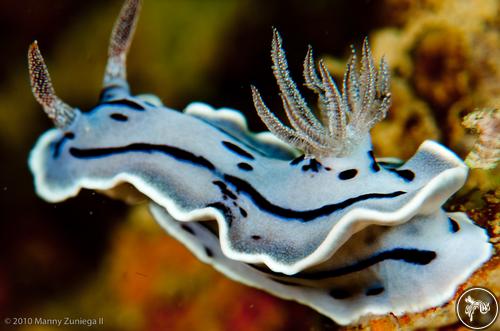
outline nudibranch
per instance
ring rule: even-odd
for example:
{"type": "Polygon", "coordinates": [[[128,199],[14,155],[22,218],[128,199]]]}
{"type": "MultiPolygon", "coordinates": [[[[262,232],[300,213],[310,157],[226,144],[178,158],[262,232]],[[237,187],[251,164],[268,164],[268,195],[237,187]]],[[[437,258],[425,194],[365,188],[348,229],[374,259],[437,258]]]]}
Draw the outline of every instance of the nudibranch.
{"type": "Polygon", "coordinates": [[[348,64],[340,92],[323,62],[316,63],[309,48],[304,64],[305,85],[318,94],[318,117],[308,106],[289,74],[280,36],[275,29],[272,46],[273,67],[290,127],[283,124],[265,105],[256,88],[252,87],[253,99],[258,113],[271,132],[250,133],[242,114],[230,109],[214,109],[202,103],[192,103],[183,113],[163,106],[156,96],[132,96],[126,79],[125,62],[140,8],[140,0],[127,0],[123,7],[112,34],[102,93],[98,105],[86,112],[70,106],[56,96],[37,43],[31,44],[28,55],[31,82],[34,95],[56,126],[40,137],[29,158],[37,193],[47,201],[58,202],[77,195],[82,188],[107,191],[127,182],[150,200],[152,214],[161,226],[196,255],[232,279],[308,305],[341,324],[352,323],[369,314],[400,314],[422,310],[442,304],[451,298],[458,286],[493,254],[486,233],[461,213],[446,214],[441,208],[444,202],[465,183],[468,169],[454,153],[434,141],[425,141],[413,157],[403,164],[377,161],[372,152],[369,129],[384,117],[391,101],[388,64],[382,59],[376,70],[368,42],[364,42],[359,63],[354,50],[348,64]]]}

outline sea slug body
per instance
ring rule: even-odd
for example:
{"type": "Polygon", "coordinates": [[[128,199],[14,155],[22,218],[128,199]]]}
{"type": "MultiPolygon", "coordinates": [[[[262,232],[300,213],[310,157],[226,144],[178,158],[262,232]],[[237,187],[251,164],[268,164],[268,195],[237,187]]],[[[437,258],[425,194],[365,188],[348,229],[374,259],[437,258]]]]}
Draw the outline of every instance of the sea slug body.
{"type": "Polygon", "coordinates": [[[452,297],[457,287],[493,253],[486,234],[462,213],[446,214],[440,206],[465,183],[468,169],[454,153],[434,141],[425,141],[413,157],[401,165],[379,164],[373,154],[369,132],[372,126],[385,117],[391,102],[389,67],[382,58],[377,71],[366,39],[359,62],[353,50],[340,91],[321,60],[317,67],[309,48],[304,64],[305,85],[318,94],[320,115],[316,116],[306,103],[289,73],[280,35],[274,29],[272,48],[273,68],[291,127],[285,126],[266,106],[256,88],[252,87],[253,99],[258,113],[271,132],[250,133],[240,112],[228,109],[216,110],[203,103],[192,103],[182,113],[164,106],[154,96],[132,96],[126,77],[125,63],[140,8],[140,0],[127,0],[113,31],[101,98],[98,105],[86,112],[71,107],[56,96],[37,43],[31,45],[28,56],[33,94],[57,127],[41,135],[30,155],[29,164],[34,176],[37,193],[47,201],[58,202],[77,195],[81,189],[110,190],[122,183],[129,183],[150,200],[152,215],[166,231],[181,242],[197,256],[231,278],[288,299],[296,300],[312,307],[341,324],[349,324],[368,314],[399,314],[422,310],[442,304],[452,297]]]}

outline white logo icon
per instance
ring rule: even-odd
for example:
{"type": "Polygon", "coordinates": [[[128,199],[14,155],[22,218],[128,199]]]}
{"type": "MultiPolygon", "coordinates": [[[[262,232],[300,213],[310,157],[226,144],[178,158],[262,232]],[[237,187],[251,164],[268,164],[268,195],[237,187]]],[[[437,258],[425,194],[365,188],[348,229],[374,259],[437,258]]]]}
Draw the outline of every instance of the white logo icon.
{"type": "Polygon", "coordinates": [[[480,287],[472,287],[465,290],[458,299],[455,305],[455,310],[458,318],[463,325],[472,330],[480,330],[487,329],[494,324],[498,316],[500,308],[496,297],[494,293],[488,289],[480,287]]]}
{"type": "Polygon", "coordinates": [[[489,312],[490,308],[489,303],[486,303],[480,300],[474,300],[470,295],[466,297],[465,301],[467,305],[465,309],[465,313],[468,317],[469,315],[470,322],[472,322],[474,318],[474,314],[478,307],[480,312],[483,315],[489,312]]]}

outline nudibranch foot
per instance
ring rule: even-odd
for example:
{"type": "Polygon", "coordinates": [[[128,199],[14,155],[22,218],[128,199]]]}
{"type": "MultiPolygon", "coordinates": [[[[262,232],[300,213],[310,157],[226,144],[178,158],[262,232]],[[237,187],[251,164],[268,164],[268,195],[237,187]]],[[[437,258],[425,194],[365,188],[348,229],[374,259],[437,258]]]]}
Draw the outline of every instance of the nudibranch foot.
{"type": "Polygon", "coordinates": [[[273,272],[261,265],[251,265],[230,259],[222,252],[217,235],[206,223],[198,222],[185,223],[176,221],[162,206],[151,204],[151,211],[156,220],[168,233],[181,242],[200,260],[213,266],[228,277],[244,284],[268,291],[281,298],[295,300],[311,307],[342,325],[352,324],[365,314],[383,315],[389,313],[397,315],[420,311],[443,304],[451,299],[457,287],[467,279],[475,269],[488,260],[492,253],[492,247],[484,230],[473,224],[464,213],[445,213],[440,211],[428,216],[418,216],[399,227],[370,226],[354,235],[330,260],[297,274],[290,276],[273,272]]]}

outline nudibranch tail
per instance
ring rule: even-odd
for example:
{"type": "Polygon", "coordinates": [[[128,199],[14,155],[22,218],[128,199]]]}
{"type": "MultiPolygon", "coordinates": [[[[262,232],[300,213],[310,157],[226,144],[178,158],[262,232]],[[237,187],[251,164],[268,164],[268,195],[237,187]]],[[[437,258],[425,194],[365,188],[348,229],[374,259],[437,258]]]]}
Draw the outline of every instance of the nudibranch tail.
{"type": "MultiPolygon", "coordinates": [[[[116,21],[112,31],[108,52],[108,60],[103,81],[103,86],[104,90],[109,89],[113,89],[122,90],[128,94],[129,88],[126,77],[126,59],[138,21],[141,4],[141,0],[127,0],[124,4],[116,21]]],[[[110,99],[109,91],[101,98],[106,99],[110,99]]]]}
{"type": "Polygon", "coordinates": [[[286,126],[274,115],[270,111],[264,103],[257,89],[252,86],[253,101],[258,114],[269,129],[281,139],[304,151],[308,155],[317,157],[332,156],[345,156],[358,144],[362,141],[373,125],[385,117],[391,102],[389,69],[386,61],[382,57],[378,71],[375,67],[374,62],[367,39],[363,43],[360,72],[358,72],[356,55],[354,49],[346,68],[341,93],[322,59],[318,63],[319,75],[313,56],[312,48],[309,46],[304,62],[304,68],[303,72],[306,86],[318,95],[319,119],[314,113],[300,93],[288,70],[288,65],[282,45],[282,40],[278,32],[274,28],[271,55],[273,66],[273,72],[277,81],[286,114],[290,123],[291,127],[286,126]]]}
{"type": "Polygon", "coordinates": [[[31,85],[33,94],[38,102],[44,109],[47,114],[58,128],[64,128],[69,126],[73,121],[77,114],[78,110],[70,106],[57,97],[50,78],[49,72],[39,49],[37,41],[35,41],[29,46],[28,57],[28,61],[31,85]]]}

